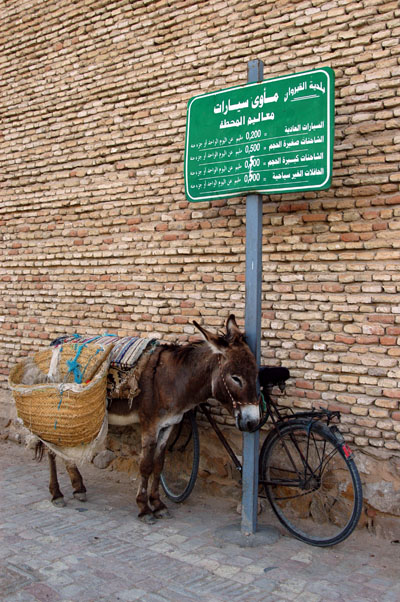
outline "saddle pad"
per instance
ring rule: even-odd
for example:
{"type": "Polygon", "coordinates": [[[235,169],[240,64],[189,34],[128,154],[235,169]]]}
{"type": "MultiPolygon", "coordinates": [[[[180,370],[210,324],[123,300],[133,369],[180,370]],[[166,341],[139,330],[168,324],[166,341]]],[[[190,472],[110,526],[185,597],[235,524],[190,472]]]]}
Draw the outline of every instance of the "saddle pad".
{"type": "Polygon", "coordinates": [[[144,351],[156,346],[160,343],[155,338],[144,338],[128,336],[120,337],[113,335],[85,336],[76,334],[74,335],[64,335],[52,341],[51,346],[56,347],[65,343],[77,343],[80,345],[91,342],[107,347],[109,345],[114,345],[110,355],[110,366],[119,369],[128,370],[134,367],[144,351]]]}

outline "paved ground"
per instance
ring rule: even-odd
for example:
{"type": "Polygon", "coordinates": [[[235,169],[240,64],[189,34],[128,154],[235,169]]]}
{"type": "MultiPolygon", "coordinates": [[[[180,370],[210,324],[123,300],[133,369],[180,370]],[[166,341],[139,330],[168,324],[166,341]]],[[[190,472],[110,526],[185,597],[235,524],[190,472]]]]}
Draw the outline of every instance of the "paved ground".
{"type": "MultiPolygon", "coordinates": [[[[274,544],[250,548],[221,542],[215,538],[215,530],[238,521],[239,517],[230,503],[201,497],[195,490],[187,504],[173,507],[173,519],[157,521],[152,527],[137,520],[133,501],[134,493],[126,477],[89,466],[84,469],[88,491],[88,502],[83,504],[73,500],[65,472],[61,471],[60,483],[68,503],[65,508],[57,509],[48,501],[47,484],[47,461],[37,464],[31,460],[32,452],[10,442],[1,441],[0,450],[0,599],[12,602],[56,601],[93,602],[103,601],[186,602],[201,601],[214,602],[295,600],[304,602],[357,601],[395,602],[400,600],[400,546],[374,537],[366,532],[358,532],[346,541],[331,549],[313,548],[282,534],[274,544]]],[[[272,524],[272,518],[266,515],[261,522],[272,524]]]]}

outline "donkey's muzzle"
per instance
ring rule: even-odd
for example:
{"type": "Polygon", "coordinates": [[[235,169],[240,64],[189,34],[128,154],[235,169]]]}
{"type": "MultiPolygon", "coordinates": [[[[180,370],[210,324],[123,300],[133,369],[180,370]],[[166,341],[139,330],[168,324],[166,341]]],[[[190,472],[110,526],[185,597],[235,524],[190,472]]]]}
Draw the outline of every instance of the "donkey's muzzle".
{"type": "Polygon", "coordinates": [[[242,406],[235,412],[236,427],[242,431],[252,431],[256,428],[259,423],[260,419],[260,413],[258,404],[251,404],[242,406]]]}

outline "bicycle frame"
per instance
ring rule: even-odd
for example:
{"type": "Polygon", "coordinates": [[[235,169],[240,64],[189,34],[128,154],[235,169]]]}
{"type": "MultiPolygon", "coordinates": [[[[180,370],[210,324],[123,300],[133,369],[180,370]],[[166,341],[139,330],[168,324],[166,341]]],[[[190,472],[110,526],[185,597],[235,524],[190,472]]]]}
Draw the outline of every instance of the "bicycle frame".
{"type": "MultiPolygon", "coordinates": [[[[269,420],[269,431],[265,431],[258,458],[259,472],[259,497],[266,497],[281,524],[293,535],[306,543],[323,547],[333,545],[342,541],[352,533],[358,523],[362,509],[362,485],[352,453],[338,427],[332,423],[340,421],[340,412],[321,408],[297,411],[288,406],[279,404],[280,395],[272,397],[273,388],[278,385],[282,393],[285,389],[285,381],[291,376],[286,368],[264,368],[260,372],[260,383],[262,393],[260,397],[261,420],[257,426],[258,430],[269,420]]],[[[211,412],[211,408],[204,403],[197,408],[202,412],[221,442],[237,470],[242,473],[242,465],[211,412]]]]}
{"type": "MultiPolygon", "coordinates": [[[[266,405],[266,410],[265,415],[258,425],[257,429],[261,428],[267,421],[271,417],[272,428],[278,431],[282,425],[293,419],[303,418],[310,421],[310,425],[314,420],[324,420],[329,425],[331,421],[335,419],[340,420],[340,411],[332,411],[321,408],[319,410],[313,409],[307,411],[295,412],[290,406],[278,406],[271,396],[273,386],[263,387],[262,397],[266,405]],[[285,415],[281,410],[289,412],[285,415]]],[[[207,419],[214,431],[226,450],[238,471],[242,473],[242,464],[229,444],[215,420],[206,404],[201,404],[200,409],[207,419]]],[[[292,440],[298,452],[302,457],[309,469],[311,476],[315,476],[315,472],[310,468],[307,460],[298,447],[297,442],[292,440]]],[[[288,449],[286,449],[289,457],[294,467],[296,467],[288,449]]],[[[284,391],[285,383],[281,383],[279,386],[282,392],[284,391]]],[[[299,474],[299,481],[302,480],[299,474]]],[[[263,483],[262,479],[258,482],[263,483]]]]}
{"type": "Polygon", "coordinates": [[[242,465],[227,441],[208,408],[206,404],[201,404],[200,408],[208,420],[213,429],[234,463],[237,470],[241,472],[242,470],[242,465]]]}

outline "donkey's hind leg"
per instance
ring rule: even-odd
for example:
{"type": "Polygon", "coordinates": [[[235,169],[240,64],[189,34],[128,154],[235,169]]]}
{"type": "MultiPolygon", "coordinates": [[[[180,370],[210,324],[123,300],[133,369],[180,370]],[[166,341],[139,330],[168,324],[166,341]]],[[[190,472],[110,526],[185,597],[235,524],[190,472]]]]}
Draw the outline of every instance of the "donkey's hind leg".
{"type": "Polygon", "coordinates": [[[161,430],[158,437],[157,446],[154,459],[153,478],[149,500],[156,518],[170,518],[171,516],[167,507],[160,498],[160,476],[163,469],[166,450],[168,439],[173,426],[171,426],[161,430]]]}
{"type": "Polygon", "coordinates": [[[153,471],[154,463],[154,456],[157,444],[154,436],[142,434],[142,443],[141,456],[139,465],[140,475],[140,481],[136,499],[139,510],[139,517],[148,522],[154,522],[153,512],[148,503],[148,487],[149,479],[153,471]]]}
{"type": "Polygon", "coordinates": [[[82,502],[86,502],[87,500],[86,493],[86,489],[84,485],[82,477],[78,469],[75,464],[71,462],[65,461],[65,465],[70,478],[73,489],[73,497],[82,502]]]}
{"type": "Polygon", "coordinates": [[[59,486],[57,475],[56,460],[56,456],[53,451],[48,450],[49,465],[50,471],[50,475],[49,490],[52,497],[51,502],[56,506],[61,507],[65,506],[64,498],[59,486]]]}

